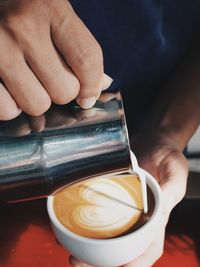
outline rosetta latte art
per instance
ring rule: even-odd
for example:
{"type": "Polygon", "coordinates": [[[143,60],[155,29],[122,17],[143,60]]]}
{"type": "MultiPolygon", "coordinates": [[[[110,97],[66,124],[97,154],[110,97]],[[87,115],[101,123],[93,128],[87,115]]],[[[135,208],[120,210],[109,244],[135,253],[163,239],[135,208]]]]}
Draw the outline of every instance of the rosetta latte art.
{"type": "Polygon", "coordinates": [[[142,200],[140,184],[138,177],[134,175],[123,175],[109,178],[97,179],[93,179],[76,184],[68,187],[54,197],[54,209],[57,217],[62,224],[71,231],[79,235],[92,238],[110,238],[121,235],[132,227],[138,220],[142,212],[142,200]]]}

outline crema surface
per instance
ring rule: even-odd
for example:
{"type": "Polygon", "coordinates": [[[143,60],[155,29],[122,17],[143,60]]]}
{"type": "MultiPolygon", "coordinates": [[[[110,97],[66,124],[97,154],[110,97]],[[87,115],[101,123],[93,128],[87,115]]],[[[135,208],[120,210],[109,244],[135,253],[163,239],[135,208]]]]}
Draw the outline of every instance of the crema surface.
{"type": "Polygon", "coordinates": [[[78,183],[70,186],[55,195],[54,200],[54,210],[57,217],[62,224],[71,231],[77,234],[85,237],[103,239],[118,236],[129,230],[139,219],[142,213],[143,204],[142,203],[142,194],[139,180],[137,176],[133,175],[114,176],[116,177],[97,179],[93,179],[78,183]]]}

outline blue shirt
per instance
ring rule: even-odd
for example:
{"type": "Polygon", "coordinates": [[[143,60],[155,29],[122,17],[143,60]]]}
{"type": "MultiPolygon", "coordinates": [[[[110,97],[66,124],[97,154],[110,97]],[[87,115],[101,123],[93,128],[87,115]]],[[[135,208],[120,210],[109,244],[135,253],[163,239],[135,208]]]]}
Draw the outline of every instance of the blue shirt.
{"type": "Polygon", "coordinates": [[[70,0],[77,14],[83,21],[90,30],[100,44],[103,50],[105,66],[105,72],[111,76],[114,80],[111,91],[119,87],[122,91],[129,128],[135,129],[141,125],[143,120],[154,102],[155,97],[161,87],[161,85],[168,77],[184,54],[194,37],[198,36],[200,24],[200,0],[189,1],[185,0],[70,0]]]}

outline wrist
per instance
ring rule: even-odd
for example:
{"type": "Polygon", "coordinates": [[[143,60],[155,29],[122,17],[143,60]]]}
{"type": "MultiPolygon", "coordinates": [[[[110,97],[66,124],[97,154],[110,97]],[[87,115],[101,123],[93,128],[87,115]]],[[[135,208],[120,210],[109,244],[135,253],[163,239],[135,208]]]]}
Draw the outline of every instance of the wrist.
{"type": "MultiPolygon", "coordinates": [[[[162,138],[162,139],[166,139],[176,147],[179,151],[183,151],[188,142],[198,127],[200,123],[200,110],[199,106],[200,100],[200,91],[197,85],[199,86],[199,83],[189,87],[189,85],[185,88],[179,84],[179,87],[175,82],[174,86],[169,87],[165,88],[165,92],[162,92],[162,94],[157,101],[150,115],[147,119],[145,127],[147,126],[148,131],[149,131],[162,138]],[[172,88],[168,90],[168,88],[172,88]]],[[[192,85],[192,82],[189,84],[192,85]]]]}
{"type": "Polygon", "coordinates": [[[198,127],[200,122],[200,111],[198,111],[198,108],[193,109],[188,106],[188,108],[181,109],[180,111],[172,106],[157,122],[157,126],[156,124],[155,127],[161,136],[162,134],[163,138],[165,138],[169,139],[179,151],[183,151],[185,147],[186,147],[188,142],[198,127]]]}
{"type": "Polygon", "coordinates": [[[164,127],[160,125],[160,126],[155,129],[151,129],[150,132],[151,139],[155,140],[159,143],[166,146],[167,145],[171,147],[175,150],[180,152],[184,152],[183,151],[187,144],[188,139],[186,137],[181,131],[177,131],[177,130],[171,127],[164,127]]]}

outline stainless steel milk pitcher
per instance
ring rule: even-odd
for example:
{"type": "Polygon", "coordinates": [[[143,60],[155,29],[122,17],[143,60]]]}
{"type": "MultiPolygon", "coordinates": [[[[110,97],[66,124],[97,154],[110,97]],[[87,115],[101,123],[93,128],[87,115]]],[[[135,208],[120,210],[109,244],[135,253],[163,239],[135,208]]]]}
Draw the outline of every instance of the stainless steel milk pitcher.
{"type": "Polygon", "coordinates": [[[41,197],[49,195],[67,185],[83,179],[111,173],[116,173],[124,171],[129,171],[132,169],[128,136],[125,119],[124,111],[122,103],[121,95],[118,91],[117,93],[106,93],[102,94],[99,100],[92,109],[86,110],[81,109],[75,102],[63,107],[54,106],[47,112],[42,117],[44,129],[37,131],[31,131],[35,126],[38,118],[31,118],[24,114],[14,120],[7,122],[0,122],[0,200],[7,201],[16,201],[41,197]]]}

